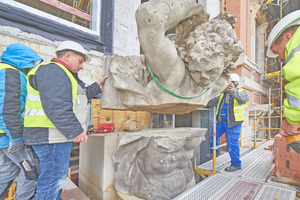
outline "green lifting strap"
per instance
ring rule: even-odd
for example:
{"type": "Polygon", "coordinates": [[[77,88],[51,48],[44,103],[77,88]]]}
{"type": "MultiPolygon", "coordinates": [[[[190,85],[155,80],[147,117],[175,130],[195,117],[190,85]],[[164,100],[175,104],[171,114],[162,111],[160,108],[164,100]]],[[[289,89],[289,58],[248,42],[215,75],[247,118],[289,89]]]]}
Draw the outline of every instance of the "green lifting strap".
{"type": "Polygon", "coordinates": [[[166,92],[176,97],[184,99],[191,99],[199,97],[203,95],[208,91],[211,89],[214,84],[209,88],[207,89],[201,94],[197,96],[190,97],[186,97],[178,95],[172,92],[163,86],[157,79],[154,75],[152,71],[147,62],[146,62],[148,69],[154,81],[166,92]]]}

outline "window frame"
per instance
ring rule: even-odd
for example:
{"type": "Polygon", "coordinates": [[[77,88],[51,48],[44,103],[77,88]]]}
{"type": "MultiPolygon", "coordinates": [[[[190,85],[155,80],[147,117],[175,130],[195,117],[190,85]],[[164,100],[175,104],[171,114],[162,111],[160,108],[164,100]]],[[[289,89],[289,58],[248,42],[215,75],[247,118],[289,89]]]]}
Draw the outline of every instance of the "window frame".
{"type": "Polygon", "coordinates": [[[0,3],[0,25],[14,27],[19,29],[22,31],[39,35],[52,41],[57,41],[72,40],[81,44],[88,50],[92,49],[103,52],[105,54],[112,55],[113,26],[114,8],[114,0],[97,0],[97,5],[96,30],[91,30],[61,18],[52,15],[18,2],[11,0],[2,0],[0,3]]]}

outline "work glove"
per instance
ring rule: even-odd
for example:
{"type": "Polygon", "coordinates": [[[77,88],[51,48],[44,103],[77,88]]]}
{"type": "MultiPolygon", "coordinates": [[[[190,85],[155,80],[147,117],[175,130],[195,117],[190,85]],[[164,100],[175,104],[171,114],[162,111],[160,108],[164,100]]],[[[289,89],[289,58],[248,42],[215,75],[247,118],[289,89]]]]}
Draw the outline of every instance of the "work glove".
{"type": "Polygon", "coordinates": [[[6,150],[11,153],[16,153],[23,149],[24,147],[24,145],[23,140],[18,140],[20,141],[10,141],[9,144],[9,148],[6,150]]]}

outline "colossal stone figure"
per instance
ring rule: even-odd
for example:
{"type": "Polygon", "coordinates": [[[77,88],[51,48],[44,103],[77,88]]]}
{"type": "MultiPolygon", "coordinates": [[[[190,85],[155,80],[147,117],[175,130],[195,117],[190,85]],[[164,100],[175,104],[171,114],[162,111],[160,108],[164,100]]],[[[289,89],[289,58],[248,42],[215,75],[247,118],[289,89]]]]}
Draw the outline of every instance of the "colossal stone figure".
{"type": "Polygon", "coordinates": [[[148,200],[169,200],[175,197],[184,191],[185,191],[187,183],[193,179],[194,175],[191,161],[195,147],[199,145],[205,138],[206,129],[196,128],[178,128],[174,129],[156,129],[144,130],[137,133],[126,134],[121,139],[116,150],[113,155],[113,162],[115,170],[115,189],[124,194],[134,195],[140,198],[148,200]]]}
{"type": "Polygon", "coordinates": [[[136,19],[138,27],[138,33],[140,42],[144,55],[123,57],[116,55],[106,58],[104,69],[105,74],[109,76],[103,87],[103,94],[101,98],[101,108],[114,109],[146,110],[150,112],[172,114],[180,114],[187,113],[200,107],[204,107],[210,99],[223,91],[229,83],[229,75],[236,67],[234,63],[243,51],[241,44],[235,33],[234,25],[236,22],[236,17],[227,13],[223,13],[208,22],[209,15],[204,11],[203,7],[194,0],[166,0],[162,1],[154,0],[148,2],[141,4],[136,13],[136,19]],[[170,29],[176,25],[176,34],[165,36],[166,31],[170,29]],[[150,75],[152,70],[153,76],[150,75]]]}

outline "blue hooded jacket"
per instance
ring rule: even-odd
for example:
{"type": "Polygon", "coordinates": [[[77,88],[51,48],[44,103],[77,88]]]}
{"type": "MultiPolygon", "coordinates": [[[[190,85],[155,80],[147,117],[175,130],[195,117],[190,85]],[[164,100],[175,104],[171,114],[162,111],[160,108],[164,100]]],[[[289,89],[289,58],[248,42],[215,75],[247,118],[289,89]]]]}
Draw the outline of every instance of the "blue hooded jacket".
{"type": "Polygon", "coordinates": [[[28,47],[22,44],[16,43],[8,46],[1,56],[1,60],[0,67],[4,64],[8,64],[16,69],[12,69],[8,68],[0,70],[0,129],[6,133],[0,133],[0,148],[9,148],[9,141],[18,141],[23,139],[23,118],[22,114],[25,106],[25,100],[27,92],[26,86],[27,82],[25,73],[20,70],[31,68],[43,61],[43,60],[38,54],[28,47]]]}

